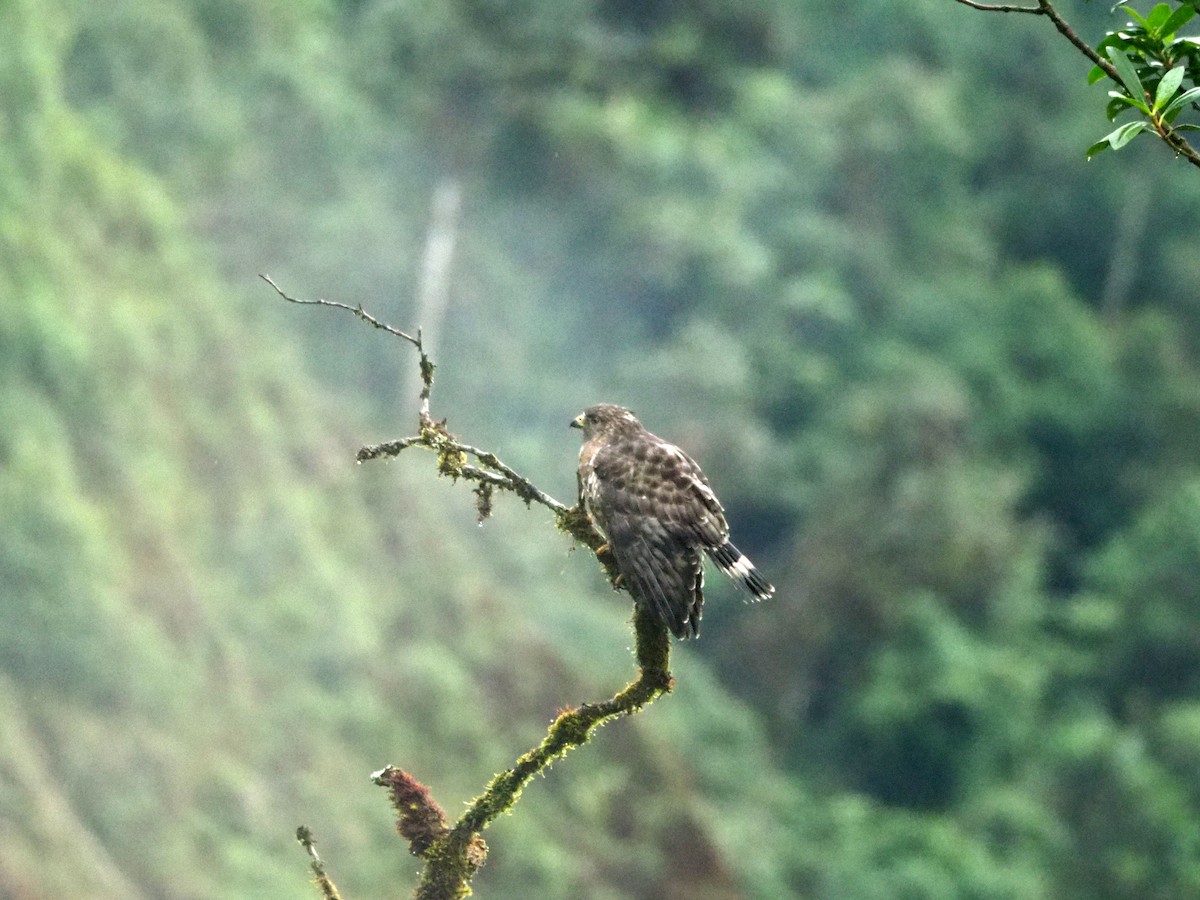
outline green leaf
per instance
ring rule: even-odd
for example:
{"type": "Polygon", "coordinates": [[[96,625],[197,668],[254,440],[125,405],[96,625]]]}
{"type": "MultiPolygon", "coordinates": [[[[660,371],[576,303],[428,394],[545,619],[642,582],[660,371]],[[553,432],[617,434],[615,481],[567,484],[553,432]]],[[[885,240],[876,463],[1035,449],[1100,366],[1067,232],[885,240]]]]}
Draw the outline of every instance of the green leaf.
{"type": "Polygon", "coordinates": [[[1118,115],[1130,108],[1130,101],[1124,94],[1114,91],[1108,92],[1111,98],[1106,106],[1105,111],[1107,119],[1111,122],[1115,120],[1118,115]]]}
{"type": "MultiPolygon", "coordinates": [[[[1150,130],[1150,124],[1145,121],[1136,121],[1123,124],[1087,149],[1085,156],[1088,160],[1107,149],[1118,150],[1127,144],[1140,133],[1150,130]]],[[[1129,98],[1119,98],[1127,102],[1129,98]]]]}
{"type": "Polygon", "coordinates": [[[1175,33],[1197,13],[1194,7],[1184,4],[1175,10],[1173,14],[1163,24],[1160,30],[1160,34],[1165,38],[1175,33]]]}
{"type": "Polygon", "coordinates": [[[1193,87],[1175,97],[1163,110],[1163,115],[1171,115],[1175,113],[1184,106],[1190,102],[1200,102],[1200,87],[1193,87]]]}
{"type": "Polygon", "coordinates": [[[1105,73],[1103,69],[1098,66],[1093,66],[1089,72],[1087,78],[1087,84],[1094,84],[1105,77],[1105,73]]]}
{"type": "Polygon", "coordinates": [[[1148,28],[1148,24],[1147,19],[1141,16],[1136,10],[1129,6],[1122,6],[1121,9],[1123,10],[1136,20],[1136,22],[1144,27],[1148,28]]]}
{"type": "Polygon", "coordinates": [[[1106,116],[1112,122],[1120,113],[1132,108],[1137,109],[1148,115],[1149,111],[1145,104],[1131,98],[1121,91],[1111,90],[1107,95],[1111,98],[1106,106],[1106,116]]]}
{"type": "Polygon", "coordinates": [[[1150,129],[1149,124],[1143,121],[1137,121],[1124,124],[1106,136],[1105,140],[1111,145],[1112,149],[1117,150],[1123,147],[1139,134],[1150,129]]]}
{"type": "Polygon", "coordinates": [[[1144,101],[1138,98],[1131,97],[1123,92],[1117,91],[1112,91],[1108,94],[1115,99],[1118,98],[1124,103],[1125,107],[1136,109],[1148,116],[1150,115],[1150,109],[1144,101]]]}
{"type": "Polygon", "coordinates": [[[1131,98],[1137,101],[1142,101],[1145,93],[1135,67],[1125,53],[1114,47],[1109,47],[1106,51],[1122,83],[1127,90],[1131,98]]]}
{"type": "Polygon", "coordinates": [[[1162,26],[1167,22],[1171,15],[1172,11],[1172,7],[1165,2],[1157,4],[1146,18],[1145,23],[1147,30],[1156,35],[1160,34],[1162,26]]]}
{"type": "Polygon", "coordinates": [[[1186,70],[1185,66],[1181,65],[1173,68],[1164,74],[1160,80],[1156,90],[1154,105],[1156,111],[1162,109],[1180,87],[1186,70]]]}

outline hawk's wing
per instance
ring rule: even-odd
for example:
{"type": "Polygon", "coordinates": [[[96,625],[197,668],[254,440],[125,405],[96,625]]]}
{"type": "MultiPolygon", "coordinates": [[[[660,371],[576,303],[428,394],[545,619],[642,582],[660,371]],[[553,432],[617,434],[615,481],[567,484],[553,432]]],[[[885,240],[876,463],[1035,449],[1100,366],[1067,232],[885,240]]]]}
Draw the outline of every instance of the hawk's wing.
{"type": "Polygon", "coordinates": [[[595,499],[600,509],[609,546],[631,592],[679,637],[698,634],[701,608],[703,579],[700,550],[722,545],[728,530],[721,507],[696,463],[676,447],[648,434],[618,441],[601,448],[592,459],[595,499]]]}

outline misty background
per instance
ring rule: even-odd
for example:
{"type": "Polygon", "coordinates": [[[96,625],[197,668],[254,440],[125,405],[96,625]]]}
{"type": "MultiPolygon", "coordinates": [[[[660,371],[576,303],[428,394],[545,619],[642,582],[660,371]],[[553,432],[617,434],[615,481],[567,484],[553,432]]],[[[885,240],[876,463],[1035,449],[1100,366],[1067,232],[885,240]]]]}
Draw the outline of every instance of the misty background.
{"type": "MultiPolygon", "coordinates": [[[[779,589],[773,601],[746,606],[726,580],[710,577],[703,639],[675,646],[676,691],[561,761],[485,834],[492,853],[474,885],[482,898],[1169,898],[1200,895],[1200,261],[1196,248],[1198,176],[1148,139],[1084,163],[1084,150],[1108,131],[1102,86],[1086,86],[1087,62],[1041,18],[980,14],[947,0],[908,2],[544,0],[117,0],[107,3],[5,1],[0,21],[0,897],[314,897],[295,827],[305,823],[346,898],[407,895],[418,872],[369,773],[391,763],[416,774],[451,815],[540,738],[558,708],[608,696],[633,675],[628,595],[611,593],[589,554],[573,551],[546,511],[503,496],[481,529],[467,488],[439,480],[427,453],[356,466],[356,449],[416,431],[416,359],[411,347],[336,311],[285,304],[256,276],[266,272],[293,297],[337,299],[426,338],[437,368],[432,411],[466,442],[490,449],[561,501],[573,501],[578,437],[566,424],[587,404],[619,401],[699,460],[726,506],[735,540],[779,589]],[[423,275],[431,237],[443,240],[443,291],[423,275]]],[[[1092,44],[1125,20],[1102,5],[1062,0],[1061,11],[1092,44]]]]}

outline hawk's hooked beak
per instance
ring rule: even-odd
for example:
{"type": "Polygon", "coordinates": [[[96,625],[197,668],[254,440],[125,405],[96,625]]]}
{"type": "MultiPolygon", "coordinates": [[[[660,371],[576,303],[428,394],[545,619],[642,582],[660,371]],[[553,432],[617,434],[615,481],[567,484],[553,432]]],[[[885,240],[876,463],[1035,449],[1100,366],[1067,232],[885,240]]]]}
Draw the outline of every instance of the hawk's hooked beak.
{"type": "Polygon", "coordinates": [[[583,421],[584,417],[582,413],[574,418],[571,422],[569,426],[570,427],[582,429],[583,427],[583,421]]]}

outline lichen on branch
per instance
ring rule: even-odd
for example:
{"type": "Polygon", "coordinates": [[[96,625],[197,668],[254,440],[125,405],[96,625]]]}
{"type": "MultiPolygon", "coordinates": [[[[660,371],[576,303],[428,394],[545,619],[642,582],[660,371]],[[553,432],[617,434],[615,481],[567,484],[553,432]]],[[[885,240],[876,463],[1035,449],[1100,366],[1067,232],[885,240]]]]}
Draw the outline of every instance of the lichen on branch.
{"type": "MultiPolygon", "coordinates": [[[[635,713],[674,686],[669,670],[670,639],[666,627],[635,604],[633,619],[638,676],[610,699],[563,709],[551,724],[544,739],[517,760],[513,766],[495,777],[453,825],[425,786],[404,770],[389,766],[372,776],[375,783],[388,789],[397,818],[397,828],[412,852],[426,861],[414,896],[423,900],[447,900],[470,895],[470,881],[483,864],[489,850],[480,833],[501,814],[512,809],[530,779],[571,750],[588,742],[598,728],[615,718],[635,713]]],[[[496,491],[512,493],[529,505],[536,503],[554,511],[556,528],[595,553],[614,589],[620,586],[613,557],[604,550],[604,541],[581,506],[562,504],[502,461],[497,454],[460,441],[448,428],[445,419],[435,421],[430,411],[435,366],[423,348],[419,329],[415,337],[375,319],[361,307],[325,300],[299,300],[289,296],[266,275],[261,276],[282,298],[291,303],[347,310],[368,324],[409,343],[418,351],[422,385],[417,434],[360,449],[355,457],[359,463],[393,457],[415,446],[435,453],[437,475],[474,482],[475,507],[481,524],[491,513],[496,491]]],[[[319,861],[310,842],[305,845],[314,859],[314,872],[319,861]]]]}

